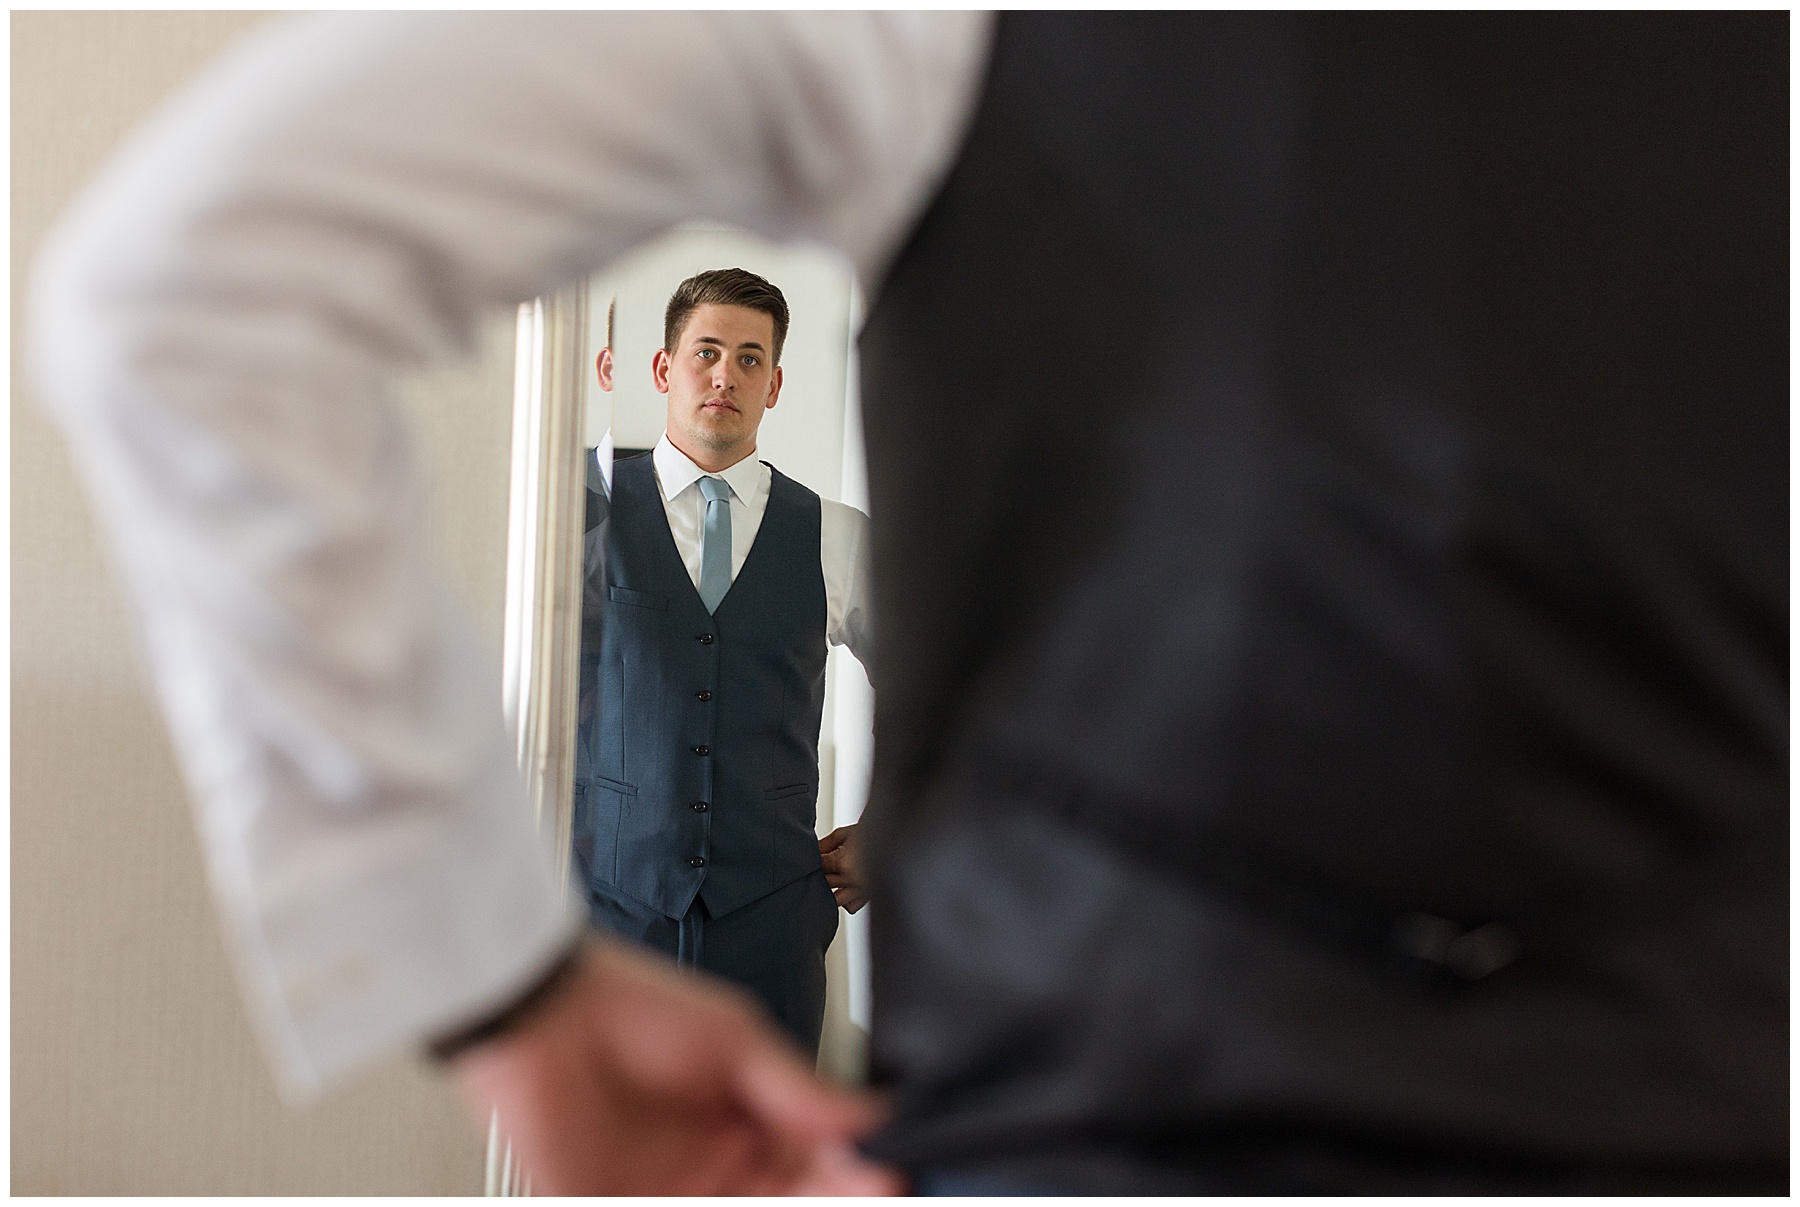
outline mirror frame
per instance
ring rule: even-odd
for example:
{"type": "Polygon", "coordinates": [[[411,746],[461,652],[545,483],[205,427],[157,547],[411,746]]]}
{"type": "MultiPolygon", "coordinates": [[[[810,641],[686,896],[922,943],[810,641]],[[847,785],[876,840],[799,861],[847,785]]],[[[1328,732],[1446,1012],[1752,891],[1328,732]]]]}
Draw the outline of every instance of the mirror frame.
{"type": "MultiPolygon", "coordinates": [[[[503,707],[534,816],[551,841],[558,867],[568,874],[578,704],[585,475],[583,440],[588,287],[585,280],[560,291],[520,305],[517,318],[503,655],[503,707]]],[[[490,1196],[524,1196],[531,1192],[494,1117],[489,1121],[484,1192],[490,1196]]]]}

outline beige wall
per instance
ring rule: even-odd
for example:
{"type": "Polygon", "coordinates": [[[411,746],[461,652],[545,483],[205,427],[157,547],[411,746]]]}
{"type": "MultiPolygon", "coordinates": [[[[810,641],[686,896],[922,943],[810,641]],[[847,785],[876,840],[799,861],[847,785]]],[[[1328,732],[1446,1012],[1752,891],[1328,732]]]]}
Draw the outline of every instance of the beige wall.
{"type": "MultiPolygon", "coordinates": [[[[11,1054],[12,1192],[24,1194],[480,1193],[481,1145],[443,1080],[409,1060],[395,1061],[304,1113],[283,1107],[251,1038],[203,887],[197,844],[165,736],[138,675],[122,602],[57,434],[37,411],[16,353],[12,381],[12,1015],[11,1054]]],[[[46,227],[129,128],[234,35],[269,18],[264,13],[19,13],[12,16],[13,348],[19,350],[24,276],[46,227]]],[[[477,363],[408,384],[406,393],[439,478],[441,548],[463,582],[497,652],[501,625],[512,317],[498,315],[477,363]]]]}

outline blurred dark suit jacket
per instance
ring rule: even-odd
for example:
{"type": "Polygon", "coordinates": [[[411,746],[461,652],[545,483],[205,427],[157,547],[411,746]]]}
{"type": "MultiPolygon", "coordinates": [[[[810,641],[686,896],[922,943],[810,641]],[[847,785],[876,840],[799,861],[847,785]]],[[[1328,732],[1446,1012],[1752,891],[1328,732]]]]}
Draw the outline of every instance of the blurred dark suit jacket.
{"type": "Polygon", "coordinates": [[[872,833],[876,1079],[894,1092],[898,1115],[872,1149],[909,1167],[996,1177],[1003,1186],[1106,1192],[1784,1188],[1787,1138],[1787,28],[1785,14],[1006,14],[967,145],[880,294],[861,341],[881,647],[872,833]]]}

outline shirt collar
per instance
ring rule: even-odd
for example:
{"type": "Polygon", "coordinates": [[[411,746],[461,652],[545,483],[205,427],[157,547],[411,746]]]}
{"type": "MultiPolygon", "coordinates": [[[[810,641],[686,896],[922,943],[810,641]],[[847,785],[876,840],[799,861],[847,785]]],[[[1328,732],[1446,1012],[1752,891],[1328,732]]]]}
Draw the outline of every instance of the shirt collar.
{"type": "MultiPolygon", "coordinates": [[[[664,502],[671,501],[708,473],[673,445],[665,431],[652,451],[652,457],[664,502]]],[[[749,504],[759,483],[762,465],[753,453],[714,475],[724,479],[740,502],[749,504]]]]}
{"type": "Polygon", "coordinates": [[[610,427],[603,435],[599,444],[594,450],[589,468],[588,479],[589,488],[593,490],[596,474],[603,484],[602,491],[610,497],[612,473],[615,448],[610,427]]]}

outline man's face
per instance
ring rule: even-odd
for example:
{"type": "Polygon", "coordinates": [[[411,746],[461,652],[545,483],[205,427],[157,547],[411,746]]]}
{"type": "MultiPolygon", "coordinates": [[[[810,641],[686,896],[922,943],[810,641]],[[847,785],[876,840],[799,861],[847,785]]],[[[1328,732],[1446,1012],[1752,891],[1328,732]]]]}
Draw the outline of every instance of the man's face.
{"type": "Polygon", "coordinates": [[[693,311],[680,333],[674,351],[658,350],[652,363],[655,388],[668,395],[668,430],[672,441],[698,463],[729,457],[727,465],[754,451],[756,434],[764,412],[776,405],[782,379],[781,370],[772,364],[773,318],[759,311],[730,305],[702,305],[693,311]]]}

